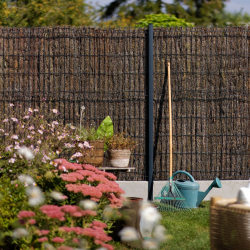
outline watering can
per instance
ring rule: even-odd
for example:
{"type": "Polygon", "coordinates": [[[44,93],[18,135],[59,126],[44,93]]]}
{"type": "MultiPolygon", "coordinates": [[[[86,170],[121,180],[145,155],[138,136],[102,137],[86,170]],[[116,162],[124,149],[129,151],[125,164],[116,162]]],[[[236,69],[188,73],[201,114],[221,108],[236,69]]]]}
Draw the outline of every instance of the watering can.
{"type": "Polygon", "coordinates": [[[201,202],[203,200],[213,187],[220,188],[221,188],[221,184],[220,179],[216,178],[215,179],[205,192],[203,192],[199,191],[200,185],[196,182],[195,181],[192,175],[185,171],[179,170],[181,171],[174,172],[173,177],[180,173],[187,175],[190,179],[191,180],[187,180],[177,179],[175,182],[175,184],[186,200],[186,202],[189,206],[191,208],[197,208],[201,202]]]}

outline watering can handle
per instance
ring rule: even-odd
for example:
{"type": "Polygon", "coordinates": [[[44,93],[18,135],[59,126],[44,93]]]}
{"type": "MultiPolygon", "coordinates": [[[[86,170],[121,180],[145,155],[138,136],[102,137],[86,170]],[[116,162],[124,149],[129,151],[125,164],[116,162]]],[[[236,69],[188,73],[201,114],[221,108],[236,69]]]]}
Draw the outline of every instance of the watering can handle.
{"type": "Polygon", "coordinates": [[[173,179],[177,174],[181,173],[186,175],[190,178],[191,182],[195,182],[195,181],[192,175],[187,172],[183,170],[180,170],[178,171],[173,174],[173,179]]]}

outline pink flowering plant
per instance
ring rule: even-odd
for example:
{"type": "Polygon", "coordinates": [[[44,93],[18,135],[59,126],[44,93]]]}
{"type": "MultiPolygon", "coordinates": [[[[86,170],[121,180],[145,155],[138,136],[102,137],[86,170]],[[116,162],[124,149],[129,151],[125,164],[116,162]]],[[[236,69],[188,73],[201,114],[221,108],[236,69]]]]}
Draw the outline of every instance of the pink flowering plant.
{"type": "Polygon", "coordinates": [[[67,247],[79,247],[85,244],[94,249],[101,247],[108,249],[113,249],[107,243],[111,238],[107,236],[114,222],[119,216],[117,212],[123,201],[121,194],[124,192],[115,181],[116,177],[112,174],[101,171],[90,165],[82,165],[70,162],[65,159],[57,159],[62,155],[68,154],[68,159],[77,160],[84,153],[84,149],[91,148],[87,141],[82,142],[76,132],[76,128],[69,124],[65,126],[60,122],[59,113],[56,109],[49,109],[45,104],[39,108],[28,108],[23,113],[18,105],[10,104],[10,114],[0,122],[0,162],[0,181],[5,187],[10,186],[9,192],[4,195],[4,202],[2,222],[6,224],[0,230],[7,235],[12,235],[14,242],[8,244],[14,244],[14,248],[21,245],[21,249],[55,249],[46,247],[52,245],[57,249],[72,249],[67,247]],[[16,228],[13,222],[17,215],[20,226],[16,228]],[[11,196],[17,203],[14,207],[12,202],[7,202],[11,196]],[[48,235],[40,233],[49,231],[48,235]],[[20,211],[29,211],[29,213],[22,212],[20,211]]]}
{"type": "MultiPolygon", "coordinates": [[[[122,207],[123,197],[121,196],[124,192],[115,181],[117,177],[112,174],[101,171],[90,165],[82,165],[75,163],[71,163],[64,159],[56,159],[54,165],[56,166],[49,179],[50,185],[46,179],[37,181],[42,183],[44,194],[39,194],[40,200],[30,202],[36,196],[30,192],[36,187],[32,186],[27,187],[30,191],[26,192],[29,199],[29,203],[33,209],[20,211],[18,215],[20,226],[12,232],[16,243],[24,249],[31,246],[35,249],[46,249],[46,246],[52,246],[56,249],[72,249],[76,248],[89,249],[96,249],[100,247],[112,250],[114,248],[108,242],[113,239],[108,235],[115,219],[119,218],[118,208],[122,207]],[[60,205],[50,204],[43,205],[44,200],[52,203],[51,198],[56,201],[60,205]],[[57,188],[57,191],[50,191],[52,187],[51,183],[56,183],[53,188],[57,188]],[[62,205],[66,201],[72,204],[62,205]],[[78,198],[72,199],[71,195],[78,198]],[[23,233],[18,234],[19,230],[23,233]],[[43,198],[44,195],[49,197],[43,198]]],[[[18,177],[23,182],[27,181],[27,176],[18,177]]],[[[32,181],[30,180],[30,186],[32,181]]]]}

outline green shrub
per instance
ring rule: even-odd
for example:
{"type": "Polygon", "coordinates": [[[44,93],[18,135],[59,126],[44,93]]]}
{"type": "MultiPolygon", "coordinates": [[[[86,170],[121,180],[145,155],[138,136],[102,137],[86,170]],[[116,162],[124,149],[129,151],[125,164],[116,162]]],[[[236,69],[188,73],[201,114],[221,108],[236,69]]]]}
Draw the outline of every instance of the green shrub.
{"type": "Polygon", "coordinates": [[[146,15],[144,19],[140,19],[136,24],[135,27],[147,27],[151,22],[153,25],[153,27],[193,27],[194,25],[194,24],[186,22],[184,19],[180,19],[174,16],[175,15],[161,14],[149,14],[151,15],[146,15]]]}

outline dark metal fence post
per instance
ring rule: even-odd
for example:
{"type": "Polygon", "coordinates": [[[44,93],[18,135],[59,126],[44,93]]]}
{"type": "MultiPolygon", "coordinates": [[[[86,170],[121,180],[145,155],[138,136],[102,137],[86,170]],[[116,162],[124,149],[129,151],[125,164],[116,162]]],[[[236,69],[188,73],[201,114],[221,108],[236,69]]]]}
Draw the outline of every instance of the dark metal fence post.
{"type": "Polygon", "coordinates": [[[148,29],[148,81],[148,160],[148,200],[153,200],[153,24],[149,24],[148,29]]]}

